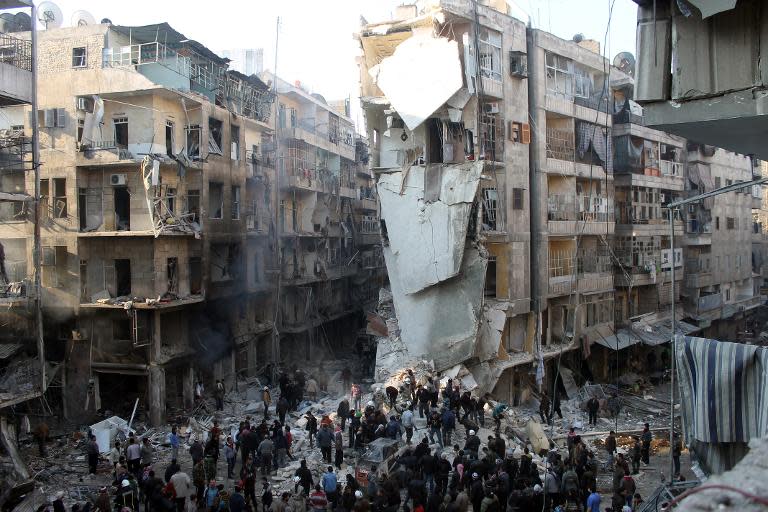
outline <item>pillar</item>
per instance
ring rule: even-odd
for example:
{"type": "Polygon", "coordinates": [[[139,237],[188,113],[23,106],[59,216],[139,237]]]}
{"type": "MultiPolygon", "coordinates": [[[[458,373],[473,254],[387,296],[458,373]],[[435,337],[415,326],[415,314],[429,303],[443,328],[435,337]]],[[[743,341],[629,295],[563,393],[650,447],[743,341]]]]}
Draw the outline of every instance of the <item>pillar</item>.
{"type": "Polygon", "coordinates": [[[185,409],[192,409],[194,406],[194,387],[195,383],[194,376],[194,368],[191,363],[186,369],[182,370],[183,405],[185,409]]]}
{"type": "Polygon", "coordinates": [[[165,368],[154,365],[150,365],[148,380],[148,397],[150,422],[151,426],[159,426],[165,424],[166,401],[165,368]]]}

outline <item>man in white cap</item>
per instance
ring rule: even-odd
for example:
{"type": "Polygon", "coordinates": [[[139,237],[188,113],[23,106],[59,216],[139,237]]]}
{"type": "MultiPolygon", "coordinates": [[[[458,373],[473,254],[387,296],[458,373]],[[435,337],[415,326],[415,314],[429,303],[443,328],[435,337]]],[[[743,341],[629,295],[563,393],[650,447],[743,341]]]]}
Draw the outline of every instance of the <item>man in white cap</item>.
{"type": "Polygon", "coordinates": [[[59,490],[55,495],[52,503],[54,512],[65,512],[65,508],[63,502],[63,498],[65,494],[64,491],[59,490]]]}
{"type": "Polygon", "coordinates": [[[469,434],[466,440],[464,448],[464,452],[472,452],[476,458],[481,444],[479,437],[476,434],[475,430],[470,430],[468,434],[469,434]]]}

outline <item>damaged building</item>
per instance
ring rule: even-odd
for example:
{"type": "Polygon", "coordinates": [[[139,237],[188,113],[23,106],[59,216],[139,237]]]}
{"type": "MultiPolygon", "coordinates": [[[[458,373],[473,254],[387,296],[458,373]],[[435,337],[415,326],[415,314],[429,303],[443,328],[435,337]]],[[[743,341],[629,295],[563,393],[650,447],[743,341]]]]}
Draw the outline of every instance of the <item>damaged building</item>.
{"type": "MultiPolygon", "coordinates": [[[[172,410],[193,407],[193,385],[199,380],[212,390],[214,380],[223,379],[230,387],[237,376],[248,377],[263,373],[265,365],[289,365],[291,357],[318,357],[313,347],[335,345],[343,338],[353,345],[364,322],[365,299],[384,268],[377,265],[378,217],[367,165],[367,143],[356,134],[347,113],[332,112],[321,98],[281,87],[229,69],[229,61],[163,23],[129,27],[106,23],[51,29],[38,33],[39,103],[35,112],[24,102],[3,102],[3,141],[23,140],[37,120],[41,145],[40,205],[42,302],[47,359],[62,364],[62,408],[66,419],[79,418],[107,410],[128,416],[137,398],[151,425],[162,424],[172,410]],[[317,130],[291,138],[282,124],[275,133],[274,108],[285,121],[287,103],[309,119],[311,110],[317,130]],[[285,171],[290,154],[305,153],[287,175],[285,171]],[[308,171],[322,177],[299,184],[308,171]],[[347,325],[330,325],[344,315],[351,317],[347,325]],[[295,348],[281,353],[281,343],[295,348]]],[[[0,299],[14,301],[13,314],[22,316],[31,268],[33,209],[21,199],[34,196],[35,181],[23,168],[25,143],[3,142],[2,198],[0,236],[5,249],[7,273],[16,295],[0,299]]],[[[12,34],[28,45],[30,32],[12,34]]],[[[23,329],[22,321],[12,321],[14,328],[23,329]]]]}
{"type": "Polygon", "coordinates": [[[386,372],[419,359],[433,360],[437,369],[471,373],[480,392],[493,392],[497,398],[517,404],[535,389],[564,389],[576,372],[581,380],[614,379],[633,364],[637,371],[649,361],[665,361],[664,347],[672,335],[670,308],[674,291],[679,332],[732,337],[745,330],[752,310],[761,303],[761,244],[743,224],[759,204],[760,187],[693,204],[675,220],[673,244],[666,203],[751,178],[757,161],[646,127],[641,106],[634,102],[634,67],[615,68],[601,55],[599,42],[578,37],[566,41],[508,16],[505,2],[433,1],[398,7],[393,20],[363,25],[358,36],[363,54],[360,60],[361,95],[379,194],[384,251],[396,319],[383,314],[379,321],[379,370],[386,372]],[[630,348],[618,364],[617,352],[630,348]]]}
{"type": "Polygon", "coordinates": [[[361,92],[381,208],[383,247],[398,326],[388,325],[390,334],[379,342],[378,358],[392,368],[414,359],[433,359],[438,371],[465,364],[485,391],[503,386],[505,395],[519,394],[520,380],[526,378],[535,352],[529,276],[530,240],[528,158],[531,128],[529,122],[525,24],[488,5],[446,1],[399,7],[392,21],[365,25],[358,36],[364,54],[360,60],[361,92]],[[509,369],[527,361],[528,367],[519,375],[509,369]]]}

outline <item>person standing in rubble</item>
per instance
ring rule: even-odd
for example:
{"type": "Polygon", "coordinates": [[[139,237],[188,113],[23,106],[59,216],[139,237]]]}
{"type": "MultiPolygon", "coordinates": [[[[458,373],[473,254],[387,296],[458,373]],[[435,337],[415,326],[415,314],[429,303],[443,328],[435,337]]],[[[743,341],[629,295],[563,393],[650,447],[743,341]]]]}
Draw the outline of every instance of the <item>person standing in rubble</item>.
{"type": "Polygon", "coordinates": [[[437,442],[442,449],[443,445],[443,441],[441,431],[442,425],[442,421],[440,413],[435,409],[433,409],[427,421],[429,429],[429,438],[431,443],[435,443],[434,437],[437,436],[437,442]]]}
{"type": "Polygon", "coordinates": [[[352,399],[354,405],[354,409],[358,411],[361,410],[362,392],[361,387],[356,383],[352,383],[350,390],[350,395],[352,399]]]}
{"type": "Polygon", "coordinates": [[[421,385],[419,385],[416,392],[416,400],[418,404],[419,412],[419,417],[422,418],[429,415],[429,407],[430,393],[421,385]]]}
{"type": "Polygon", "coordinates": [[[641,457],[643,462],[646,466],[650,463],[649,459],[651,443],[653,439],[653,435],[649,428],[649,423],[645,423],[643,431],[641,435],[642,447],[641,453],[641,457]]]}
{"type": "Polygon", "coordinates": [[[549,424],[551,420],[550,403],[549,397],[546,392],[543,392],[541,398],[539,408],[539,412],[542,423],[549,424]]]}
{"type": "Polygon", "coordinates": [[[349,402],[345,396],[339,403],[336,413],[338,418],[340,422],[341,430],[344,431],[346,427],[346,422],[349,416],[350,408],[349,402]]]}
{"type": "Polygon", "coordinates": [[[204,450],[202,444],[199,439],[196,438],[188,450],[193,462],[193,465],[198,463],[198,462],[202,461],[204,454],[204,450]]]}
{"type": "Polygon", "coordinates": [[[385,392],[386,394],[391,408],[394,408],[399,392],[396,387],[390,385],[385,388],[385,392]]]}
{"type": "Polygon", "coordinates": [[[334,444],[335,452],[334,463],[340,471],[344,456],[343,436],[343,432],[340,426],[336,425],[334,429],[334,444]]]}
{"type": "Polygon", "coordinates": [[[195,386],[195,400],[198,404],[204,400],[204,391],[205,389],[202,380],[203,379],[199,379],[195,386]]]}
{"type": "Polygon", "coordinates": [[[586,405],[588,413],[589,419],[589,424],[593,426],[597,424],[597,419],[599,408],[599,401],[596,397],[592,396],[588,401],[586,405]]]}
{"type": "Polygon", "coordinates": [[[331,450],[333,442],[334,436],[327,426],[328,425],[323,425],[317,434],[317,442],[323,456],[323,460],[327,463],[331,464],[331,450]]]}
{"type": "Polygon", "coordinates": [[[216,411],[223,411],[224,405],[225,388],[223,380],[217,380],[216,383],[215,391],[214,391],[216,403],[216,411]]]}
{"type": "Polygon", "coordinates": [[[641,442],[639,436],[634,435],[633,438],[634,442],[631,453],[632,467],[632,474],[638,474],[639,472],[641,459],[642,455],[642,451],[641,442]]]}
{"type": "Polygon", "coordinates": [[[266,437],[259,443],[257,451],[262,461],[262,475],[266,475],[271,474],[272,470],[272,459],[274,448],[274,444],[271,438],[266,437]]]}
{"type": "Polygon", "coordinates": [[[443,412],[441,418],[441,424],[443,440],[444,444],[450,446],[451,442],[452,435],[455,430],[456,426],[456,416],[453,409],[447,407],[443,412]]]}
{"type": "Polygon", "coordinates": [[[401,422],[406,434],[406,442],[409,446],[411,444],[411,440],[413,436],[414,430],[414,419],[413,406],[411,403],[403,413],[401,418],[401,422]]]}
{"type": "Polygon", "coordinates": [[[295,481],[294,492],[298,491],[299,487],[302,487],[305,495],[308,495],[310,490],[313,485],[313,481],[312,474],[307,466],[307,462],[304,458],[300,462],[300,467],[295,471],[294,480],[295,481]]]}
{"type": "Polygon", "coordinates": [[[680,459],[682,451],[682,443],[679,432],[673,432],[673,443],[672,450],[674,470],[674,477],[679,479],[680,473],[680,459]]]}
{"type": "MultiPolygon", "coordinates": [[[[33,435],[37,444],[40,457],[44,457],[47,455],[46,450],[46,444],[48,440],[49,434],[49,429],[48,425],[44,422],[39,422],[35,428],[33,435]]],[[[0,243],[0,253],[2,250],[2,246],[0,243]]]]}
{"type": "Polygon", "coordinates": [[[140,469],[141,453],[141,448],[136,442],[135,438],[131,437],[129,440],[129,443],[126,449],[126,457],[127,461],[128,469],[134,476],[138,477],[140,469]]]}
{"type": "Polygon", "coordinates": [[[264,404],[264,418],[269,420],[269,407],[271,406],[272,400],[270,391],[268,387],[264,386],[262,390],[262,400],[264,404]]]}
{"type": "Polygon", "coordinates": [[[281,393],[281,395],[276,404],[276,412],[278,416],[279,421],[281,424],[285,424],[285,418],[289,408],[289,402],[284,394],[281,393]]]}
{"type": "Polygon", "coordinates": [[[613,467],[614,463],[614,455],[617,448],[617,444],[615,436],[615,433],[612,429],[605,441],[605,448],[608,454],[608,457],[606,466],[609,470],[613,467]]]}
{"type": "Polygon", "coordinates": [[[309,436],[309,440],[310,448],[314,448],[314,439],[318,432],[318,425],[316,417],[313,415],[311,410],[305,414],[306,424],[306,430],[309,436]]]}
{"type": "Polygon", "coordinates": [[[234,443],[231,436],[227,436],[227,438],[224,447],[224,451],[225,459],[227,463],[227,479],[234,479],[234,469],[236,461],[236,451],[234,443]]]}
{"type": "Polygon", "coordinates": [[[94,475],[96,474],[98,462],[100,451],[94,435],[91,435],[87,444],[87,455],[89,470],[89,474],[94,475]]]}

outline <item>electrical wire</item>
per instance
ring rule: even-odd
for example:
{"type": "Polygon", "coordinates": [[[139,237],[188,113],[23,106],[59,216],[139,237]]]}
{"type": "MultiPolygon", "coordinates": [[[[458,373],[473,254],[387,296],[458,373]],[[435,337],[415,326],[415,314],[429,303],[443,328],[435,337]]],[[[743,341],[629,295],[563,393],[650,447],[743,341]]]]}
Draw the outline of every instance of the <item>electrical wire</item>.
{"type": "Polygon", "coordinates": [[[690,489],[681,494],[670,501],[664,510],[671,510],[673,506],[677,504],[685,498],[691,495],[708,490],[717,489],[737,493],[746,498],[757,503],[768,506],[768,497],[760,496],[733,486],[724,484],[705,484],[700,486],[690,489]]]}

